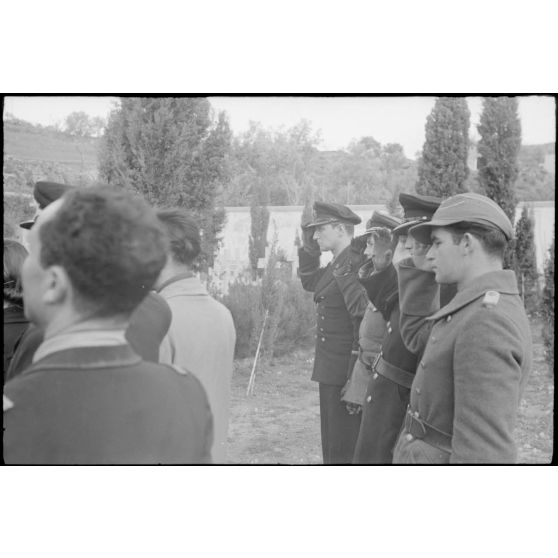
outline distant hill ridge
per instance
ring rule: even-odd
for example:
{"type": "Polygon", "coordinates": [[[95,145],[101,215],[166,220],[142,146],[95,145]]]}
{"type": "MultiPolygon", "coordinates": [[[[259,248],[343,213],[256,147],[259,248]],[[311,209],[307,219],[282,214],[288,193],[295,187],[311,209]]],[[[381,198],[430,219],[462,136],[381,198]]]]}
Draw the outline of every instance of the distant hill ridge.
{"type": "MultiPolygon", "coordinates": [[[[101,138],[71,136],[52,127],[45,127],[17,119],[4,120],[4,190],[19,191],[31,190],[34,181],[46,178],[79,185],[90,183],[97,179],[98,152],[101,138]]],[[[555,142],[536,145],[522,145],[519,157],[520,173],[517,189],[519,199],[550,199],[554,199],[554,190],[555,142]],[[547,176],[538,176],[536,182],[523,176],[520,171],[539,166],[541,172],[546,172],[547,176]]],[[[323,166],[327,173],[327,162],[342,159],[346,152],[338,151],[317,151],[318,167],[323,166]]],[[[472,142],[472,150],[477,146],[472,142]]]]}

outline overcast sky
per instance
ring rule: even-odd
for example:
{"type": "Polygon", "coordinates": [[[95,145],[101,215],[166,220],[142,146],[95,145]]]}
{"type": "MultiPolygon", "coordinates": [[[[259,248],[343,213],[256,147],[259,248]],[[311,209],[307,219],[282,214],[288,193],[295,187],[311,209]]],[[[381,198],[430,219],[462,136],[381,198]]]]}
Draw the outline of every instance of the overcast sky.
{"type": "MultiPolygon", "coordinates": [[[[333,150],[346,148],[352,139],[357,139],[363,136],[372,136],[383,144],[394,142],[402,144],[406,155],[411,158],[422,148],[424,141],[424,128],[426,119],[434,104],[434,97],[410,97],[403,97],[228,97],[210,97],[211,102],[216,111],[224,110],[228,113],[233,132],[237,134],[246,130],[250,121],[260,122],[264,127],[278,128],[282,126],[288,128],[305,119],[311,122],[313,131],[321,131],[321,149],[333,150]]],[[[118,102],[116,97],[6,97],[4,110],[19,118],[35,123],[47,125],[63,122],[66,116],[72,112],[82,110],[93,116],[105,117],[118,102]]],[[[519,98],[519,110],[522,126],[523,144],[555,142],[555,103],[552,97],[531,96],[519,98]]],[[[468,102],[471,113],[470,136],[478,139],[476,128],[482,107],[480,97],[469,97],[468,102]]]]}

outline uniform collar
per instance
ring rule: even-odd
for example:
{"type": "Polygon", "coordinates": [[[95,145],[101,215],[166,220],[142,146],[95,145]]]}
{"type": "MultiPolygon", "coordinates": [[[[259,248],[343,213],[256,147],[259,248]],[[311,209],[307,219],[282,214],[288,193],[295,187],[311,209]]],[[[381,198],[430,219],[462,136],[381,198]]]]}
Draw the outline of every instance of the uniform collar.
{"type": "Polygon", "coordinates": [[[110,346],[87,346],[70,348],[50,353],[40,360],[33,364],[22,373],[22,375],[32,374],[35,371],[49,369],[55,370],[70,369],[78,370],[136,365],[142,361],[140,356],[136,354],[128,344],[122,344],[110,346]]]}
{"type": "Polygon", "coordinates": [[[84,327],[77,327],[77,328],[65,331],[51,337],[45,339],[37,349],[31,362],[35,363],[53,353],[70,349],[85,347],[102,347],[122,345],[126,345],[125,328],[103,329],[105,330],[88,329],[84,327]]]}
{"type": "Polygon", "coordinates": [[[457,292],[455,296],[449,303],[434,314],[425,320],[436,320],[451,314],[482,296],[488,291],[496,291],[503,294],[510,294],[515,295],[519,294],[515,272],[511,270],[497,270],[482,275],[474,279],[461,290],[457,292]]]}

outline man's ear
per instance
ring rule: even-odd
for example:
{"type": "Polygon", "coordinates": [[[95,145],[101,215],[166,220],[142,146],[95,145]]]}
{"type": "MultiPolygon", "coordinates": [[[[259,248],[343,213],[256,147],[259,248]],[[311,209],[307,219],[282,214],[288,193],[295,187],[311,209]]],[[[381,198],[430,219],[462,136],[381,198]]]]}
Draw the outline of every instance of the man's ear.
{"type": "Polygon", "coordinates": [[[474,245],[475,239],[476,241],[475,237],[468,232],[466,232],[462,235],[461,239],[460,244],[462,247],[466,252],[467,253],[471,251],[474,245]]]}
{"type": "Polygon", "coordinates": [[[72,290],[72,286],[66,270],[63,267],[56,265],[50,267],[46,270],[45,287],[43,298],[45,304],[54,305],[64,302],[70,294],[72,290]]]}

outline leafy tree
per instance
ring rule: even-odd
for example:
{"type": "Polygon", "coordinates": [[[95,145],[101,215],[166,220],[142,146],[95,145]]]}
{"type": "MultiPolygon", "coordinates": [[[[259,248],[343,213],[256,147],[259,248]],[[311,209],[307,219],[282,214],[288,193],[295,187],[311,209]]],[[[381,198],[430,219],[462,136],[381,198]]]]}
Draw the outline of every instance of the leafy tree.
{"type": "Polygon", "coordinates": [[[436,101],[433,109],[427,119],[425,130],[426,137],[421,157],[419,162],[418,179],[416,190],[419,194],[431,195],[444,198],[465,191],[465,185],[469,172],[467,162],[469,142],[468,134],[470,121],[470,113],[465,98],[439,97],[436,101]]]}
{"type": "Polygon", "coordinates": [[[543,320],[543,337],[545,348],[545,356],[551,371],[553,370],[554,360],[554,333],[555,311],[555,285],[554,281],[555,261],[555,233],[554,231],[553,241],[549,253],[549,258],[545,266],[545,284],[542,295],[541,313],[543,320]]]}
{"type": "Polygon", "coordinates": [[[73,136],[84,137],[91,136],[94,130],[89,115],[83,111],[75,111],[68,115],[65,120],[65,129],[68,134],[73,136]]]}
{"type": "MultiPolygon", "coordinates": [[[[518,174],[518,156],[521,144],[521,126],[518,114],[518,102],[516,97],[495,97],[483,99],[483,108],[477,129],[480,135],[478,146],[478,178],[482,193],[486,195],[500,205],[513,224],[517,202],[514,185],[518,174]]],[[[504,263],[506,268],[515,268],[513,242],[506,254],[504,263]]]]}
{"type": "Polygon", "coordinates": [[[515,228],[515,256],[517,268],[517,277],[520,291],[522,295],[526,309],[531,312],[536,311],[538,303],[538,276],[536,264],[533,222],[530,216],[527,206],[523,206],[521,217],[518,221],[515,228]]]}
{"type": "Polygon", "coordinates": [[[306,189],[313,186],[309,170],[310,162],[315,152],[319,137],[312,132],[309,122],[303,120],[291,129],[274,131],[265,129],[259,124],[252,122],[248,131],[234,139],[231,160],[231,181],[225,193],[226,203],[230,205],[248,205],[255,190],[266,190],[271,205],[295,205],[301,203],[306,189]]]}
{"type": "Polygon", "coordinates": [[[120,106],[111,112],[101,144],[99,159],[99,175],[106,182],[138,192],[154,205],[184,207],[197,217],[202,231],[202,265],[212,265],[218,243],[218,235],[223,227],[225,215],[223,208],[215,209],[215,204],[218,197],[222,198],[224,186],[229,180],[229,155],[232,136],[226,114],[220,113],[215,123],[209,101],[204,98],[122,98],[120,106]]]}

